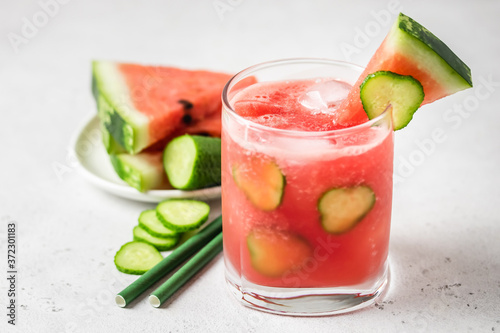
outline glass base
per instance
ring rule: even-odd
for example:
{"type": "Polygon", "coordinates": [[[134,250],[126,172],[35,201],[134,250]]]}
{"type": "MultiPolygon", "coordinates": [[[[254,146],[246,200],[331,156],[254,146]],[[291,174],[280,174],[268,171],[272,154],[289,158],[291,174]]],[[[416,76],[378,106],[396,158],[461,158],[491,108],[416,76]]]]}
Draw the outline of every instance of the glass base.
{"type": "Polygon", "coordinates": [[[236,274],[226,269],[226,280],[230,290],[234,296],[246,306],[255,309],[266,312],[283,315],[298,316],[322,316],[340,314],[355,311],[371,305],[386,291],[390,280],[390,272],[389,267],[387,264],[384,271],[378,279],[370,283],[371,289],[365,285],[361,286],[352,286],[348,288],[282,288],[268,287],[257,285],[247,281],[240,281],[236,274]]]}

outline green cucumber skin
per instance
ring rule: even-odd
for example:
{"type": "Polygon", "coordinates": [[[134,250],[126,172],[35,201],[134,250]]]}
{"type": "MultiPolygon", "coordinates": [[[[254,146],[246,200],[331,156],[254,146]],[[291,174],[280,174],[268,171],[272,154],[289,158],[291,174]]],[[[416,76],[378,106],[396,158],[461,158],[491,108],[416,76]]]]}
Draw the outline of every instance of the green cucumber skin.
{"type": "Polygon", "coordinates": [[[144,229],[140,226],[136,226],[133,230],[133,235],[134,241],[140,241],[145,242],[155,247],[159,251],[167,251],[172,249],[178,244],[180,237],[176,236],[177,237],[162,238],[154,236],[150,234],[144,229]]]}
{"type": "Polygon", "coordinates": [[[142,243],[145,247],[149,248],[150,252],[154,252],[158,257],[159,261],[163,260],[163,258],[156,248],[152,245],[146,242],[140,241],[131,241],[121,246],[115,255],[114,260],[115,265],[117,269],[121,272],[128,274],[139,275],[146,273],[150,269],[134,269],[126,268],[121,261],[126,260],[126,258],[121,258],[122,251],[126,248],[130,246],[134,246],[134,244],[138,243],[142,243]]]}
{"type": "Polygon", "coordinates": [[[345,187],[332,188],[324,192],[319,199],[317,203],[317,208],[320,214],[321,225],[324,230],[330,234],[335,235],[341,235],[346,233],[353,229],[357,224],[363,220],[374,207],[376,202],[376,195],[370,187],[366,185],[359,185],[361,186],[369,188],[372,192],[371,204],[370,205],[365,212],[356,219],[351,226],[351,227],[341,232],[334,232],[328,231],[328,229],[325,225],[324,220],[325,218],[323,210],[321,208],[323,200],[329,192],[339,190],[345,189],[345,187]]]}
{"type": "Polygon", "coordinates": [[[219,138],[194,135],[183,135],[172,140],[167,146],[164,151],[164,155],[163,159],[164,163],[164,168],[171,184],[178,189],[187,190],[194,190],[219,185],[221,184],[221,139],[219,138]],[[182,140],[186,138],[191,138],[196,148],[197,154],[192,171],[192,175],[196,175],[196,177],[191,176],[190,180],[183,186],[175,186],[175,180],[172,180],[169,175],[166,156],[168,151],[168,146],[175,143],[176,140],[182,140]]]}
{"type": "MultiPolygon", "coordinates": [[[[405,115],[404,120],[393,124],[395,131],[403,128],[407,126],[412,119],[414,114],[419,108],[425,96],[423,87],[419,81],[409,75],[402,75],[389,71],[378,71],[371,74],[366,77],[360,86],[360,98],[364,109],[370,120],[380,115],[380,113],[371,113],[372,109],[364,96],[364,89],[367,84],[373,79],[375,79],[380,76],[384,76],[392,78],[395,80],[406,80],[410,82],[419,88],[419,94],[418,98],[419,102],[414,105],[410,105],[406,111],[405,109],[403,114],[405,115]]],[[[395,111],[393,108],[393,113],[400,110],[395,111]]]]}
{"type": "Polygon", "coordinates": [[[444,43],[431,32],[413,19],[401,13],[400,12],[397,23],[400,30],[417,39],[424,43],[426,45],[442,58],[443,58],[448,65],[463,78],[464,81],[471,87],[473,86],[471,72],[470,68],[444,43]]]}
{"type": "Polygon", "coordinates": [[[159,203],[157,206],[156,211],[157,218],[162,222],[165,227],[179,233],[183,233],[189,231],[194,230],[198,228],[205,223],[208,219],[210,211],[210,207],[208,204],[204,203],[208,207],[206,214],[202,216],[199,220],[194,222],[190,224],[182,225],[177,225],[168,220],[161,214],[160,210],[161,205],[167,202],[173,202],[181,200],[182,201],[194,201],[196,200],[176,199],[169,199],[159,203]]]}
{"type": "Polygon", "coordinates": [[[92,91],[97,104],[98,114],[105,127],[111,136],[116,140],[117,144],[125,149],[129,153],[134,154],[146,147],[137,146],[136,129],[134,125],[122,117],[119,110],[113,106],[108,97],[102,93],[99,87],[102,81],[99,77],[99,73],[98,68],[99,62],[95,61],[93,63],[92,78],[92,91]]]}
{"type": "MultiPolygon", "coordinates": [[[[162,233],[157,231],[150,227],[150,223],[147,221],[145,216],[150,212],[154,213],[154,218],[158,219],[157,218],[156,211],[155,209],[152,209],[144,211],[140,214],[138,221],[140,226],[150,234],[157,237],[162,238],[167,238],[178,237],[179,235],[180,234],[169,229],[167,229],[169,232],[162,233]]],[[[162,222],[158,220],[158,221],[161,225],[161,226],[166,228],[162,222]]]]}
{"type": "Polygon", "coordinates": [[[158,212],[157,211],[157,216],[160,221],[168,228],[174,230],[179,233],[183,233],[189,231],[197,229],[199,227],[208,220],[208,214],[202,219],[198,222],[190,225],[186,225],[181,227],[177,225],[173,224],[167,220],[158,212]]]}

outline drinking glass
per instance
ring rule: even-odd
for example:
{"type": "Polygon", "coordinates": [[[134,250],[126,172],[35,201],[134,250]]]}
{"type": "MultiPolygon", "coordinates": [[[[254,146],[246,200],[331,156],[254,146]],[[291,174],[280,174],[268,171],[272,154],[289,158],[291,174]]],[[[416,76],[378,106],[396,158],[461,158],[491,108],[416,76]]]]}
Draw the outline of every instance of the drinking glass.
{"type": "Polygon", "coordinates": [[[222,133],[222,201],[224,250],[226,281],[233,294],[246,306],[268,312],[288,315],[309,316],[335,314],[356,310],[375,302],[388,284],[388,254],[392,199],[393,149],[393,130],[391,114],[387,110],[378,117],[356,126],[329,131],[309,131],[273,128],[247,119],[235,112],[234,104],[238,99],[238,94],[250,85],[298,80],[339,81],[353,85],[364,68],[352,64],[333,60],[303,58],[272,61],[250,67],[235,75],[227,84],[223,92],[222,133]],[[260,190],[270,185],[279,197],[279,205],[272,205],[273,196],[266,197],[269,192],[260,190]],[[347,228],[328,225],[332,222],[344,221],[350,217],[351,221],[347,228]],[[352,218],[358,216],[354,224],[352,218]]]}

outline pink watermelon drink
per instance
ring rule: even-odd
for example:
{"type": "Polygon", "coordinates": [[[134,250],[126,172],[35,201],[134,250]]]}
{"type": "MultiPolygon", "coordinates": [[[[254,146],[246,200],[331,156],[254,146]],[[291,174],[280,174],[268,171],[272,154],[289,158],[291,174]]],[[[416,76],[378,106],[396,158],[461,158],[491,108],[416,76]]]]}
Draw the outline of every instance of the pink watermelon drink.
{"type": "Polygon", "coordinates": [[[231,290],[245,305],[269,312],[299,315],[320,315],[346,312],[372,304],[387,284],[387,263],[392,195],[393,130],[405,127],[421,105],[471,86],[470,70],[436,37],[416,22],[402,14],[366,69],[339,62],[314,59],[293,59],[266,63],[244,70],[230,80],[223,92],[222,145],[222,202],[226,277],[231,290]],[[249,77],[256,78],[258,83],[242,85],[249,77]]]}
{"type": "Polygon", "coordinates": [[[243,293],[256,293],[260,286],[273,287],[284,292],[302,296],[322,294],[341,294],[353,289],[362,290],[371,298],[385,285],[386,277],[392,194],[393,133],[390,114],[385,113],[375,119],[355,127],[340,129],[335,120],[335,111],[346,96],[362,69],[352,65],[333,61],[304,59],[269,63],[249,70],[249,75],[256,75],[260,82],[238,91],[232,91],[230,84],[228,105],[232,108],[223,112],[222,172],[224,231],[224,248],[229,282],[243,293]],[[262,77],[269,76],[274,72],[287,74],[272,81],[263,81],[262,77]]]}

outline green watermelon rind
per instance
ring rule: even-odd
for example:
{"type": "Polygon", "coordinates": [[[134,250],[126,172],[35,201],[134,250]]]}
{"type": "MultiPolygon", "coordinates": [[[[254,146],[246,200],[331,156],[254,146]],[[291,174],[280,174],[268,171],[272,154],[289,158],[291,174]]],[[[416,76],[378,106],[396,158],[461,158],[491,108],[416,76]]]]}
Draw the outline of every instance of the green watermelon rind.
{"type": "Polygon", "coordinates": [[[472,87],[471,71],[469,67],[438,38],[432,33],[420,24],[404,14],[400,13],[398,19],[393,26],[387,40],[388,44],[386,46],[400,53],[415,63],[431,77],[446,91],[446,95],[450,95],[459,91],[472,87]]]}
{"type": "Polygon", "coordinates": [[[149,131],[147,117],[136,110],[130,98],[129,88],[124,84],[125,80],[119,71],[116,64],[104,61],[93,61],[92,66],[92,90],[97,103],[98,114],[102,123],[113,139],[129,153],[134,154],[139,152],[148,145],[149,131]]]}
{"type": "Polygon", "coordinates": [[[449,48],[449,47],[431,32],[413,19],[401,13],[400,12],[397,24],[398,28],[406,33],[422,42],[445,61],[471,88],[473,86],[470,68],[449,48]]]}
{"type": "Polygon", "coordinates": [[[126,153],[126,151],[114,138],[109,132],[105,126],[103,122],[100,122],[100,129],[101,133],[102,141],[107,153],[110,154],[119,154],[126,153]]]}
{"type": "MultiPolygon", "coordinates": [[[[160,157],[157,164],[146,156],[153,153],[143,153],[135,155],[123,153],[125,154],[111,154],[109,155],[112,166],[119,177],[129,185],[141,192],[145,192],[152,189],[161,188],[166,182],[166,176],[163,170],[163,165],[160,157]]],[[[161,151],[155,154],[161,154],[161,151]]]]}

